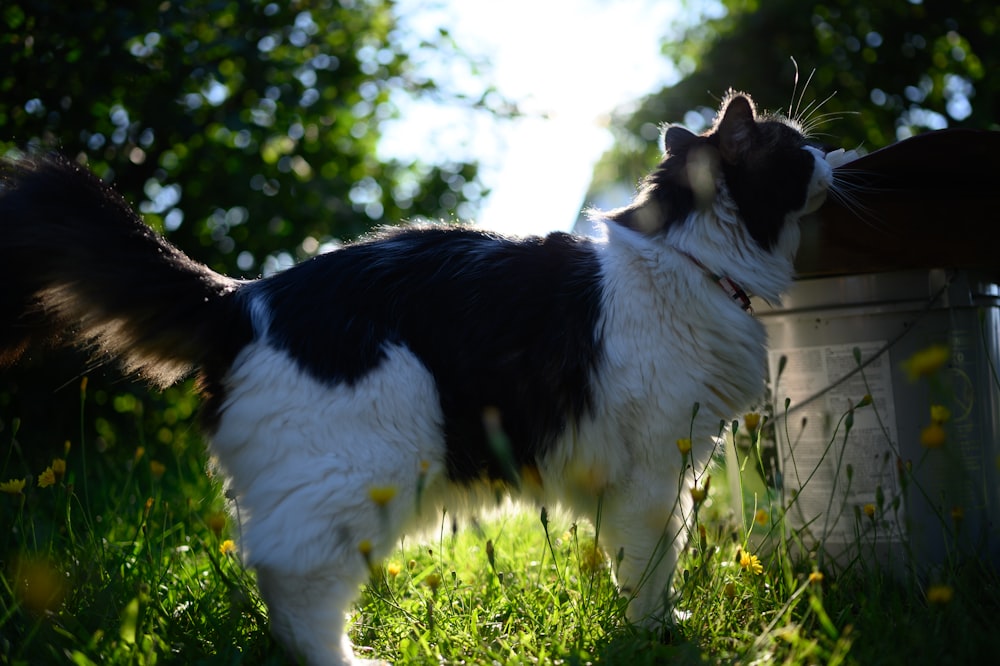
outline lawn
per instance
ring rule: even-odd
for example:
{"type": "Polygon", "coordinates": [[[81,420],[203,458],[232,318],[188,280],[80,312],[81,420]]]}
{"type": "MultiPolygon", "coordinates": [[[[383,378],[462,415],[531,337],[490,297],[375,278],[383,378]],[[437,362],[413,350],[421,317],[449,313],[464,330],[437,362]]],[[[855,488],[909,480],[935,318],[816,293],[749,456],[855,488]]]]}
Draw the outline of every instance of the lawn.
{"type": "MultiPolygon", "coordinates": [[[[571,521],[555,510],[502,511],[477,523],[457,525],[445,514],[434,532],[404,541],[387,562],[372,562],[372,576],[354,613],[352,635],[361,655],[406,664],[606,663],[611,664],[947,664],[1000,663],[1000,581],[995,570],[981,562],[950,563],[936,571],[932,582],[916,576],[894,576],[861,560],[839,571],[821,568],[815,552],[792,558],[791,540],[779,537],[770,553],[754,553],[749,530],[781,535],[781,517],[757,516],[747,528],[731,507],[724,469],[712,469],[713,485],[699,506],[697,520],[675,580],[677,598],[675,623],[658,632],[639,631],[624,620],[624,605],[611,583],[612,560],[595,546],[593,523],[571,521]]],[[[241,565],[235,526],[227,519],[220,481],[207,473],[205,454],[186,420],[129,433],[108,431],[108,423],[96,425],[102,436],[92,438],[85,385],[81,389],[81,437],[65,444],[42,463],[21,449],[18,421],[5,424],[0,493],[0,664],[282,664],[290,662],[267,633],[267,613],[255,589],[253,573],[241,565]]],[[[126,400],[121,409],[142,413],[143,405],[126,400]]]]}

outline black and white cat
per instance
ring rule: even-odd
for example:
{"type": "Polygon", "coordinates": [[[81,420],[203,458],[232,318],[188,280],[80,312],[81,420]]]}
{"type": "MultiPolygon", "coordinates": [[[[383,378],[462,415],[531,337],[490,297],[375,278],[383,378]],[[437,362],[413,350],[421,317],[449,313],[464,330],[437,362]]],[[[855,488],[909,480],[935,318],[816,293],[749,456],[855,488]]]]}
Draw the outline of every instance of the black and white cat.
{"type": "Polygon", "coordinates": [[[255,569],[275,634],[291,651],[315,665],[353,662],[344,616],[369,573],[368,561],[386,556],[403,533],[441,515],[493,502],[496,482],[584,518],[603,515],[600,538],[607,552],[622,555],[616,573],[632,621],[656,623],[669,611],[669,584],[693,506],[676,441],[693,433],[694,447],[685,462],[701,470],[722,419],[732,418],[762,394],[765,371],[765,329],[748,311],[747,292],[775,300],[791,282],[801,214],[817,209],[832,182],[832,169],[790,119],[757,116],[749,96],[729,93],[712,130],[699,137],[677,126],[665,131],[665,156],[628,207],[595,216],[607,233],[597,241],[560,233],[514,240],[471,228],[428,226],[389,230],[256,282],[229,279],[191,260],[144,225],[124,202],[87,171],[59,158],[27,158],[4,163],[0,219],[0,363],[13,363],[33,340],[91,345],[157,386],[166,386],[196,368],[204,396],[204,421],[211,448],[238,508],[244,560],[255,569]]]}

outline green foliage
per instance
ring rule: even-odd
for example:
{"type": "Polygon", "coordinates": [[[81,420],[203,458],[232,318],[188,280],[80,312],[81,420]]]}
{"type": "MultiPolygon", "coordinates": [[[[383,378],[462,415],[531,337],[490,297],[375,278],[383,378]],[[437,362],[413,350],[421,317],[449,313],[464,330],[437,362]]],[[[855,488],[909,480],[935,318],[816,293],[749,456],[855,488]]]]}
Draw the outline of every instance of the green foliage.
{"type": "Polygon", "coordinates": [[[686,28],[664,45],[665,55],[677,64],[684,78],[623,111],[611,125],[619,135],[615,147],[598,168],[593,189],[596,193],[613,183],[634,184],[658,156],[656,137],[662,123],[680,123],[700,132],[711,119],[728,87],[748,91],[763,108],[795,116],[811,112],[814,119],[826,119],[815,132],[816,139],[833,147],[876,149],[925,130],[951,127],[996,128],[1000,110],[1000,80],[987,74],[1000,68],[1000,8],[995,3],[876,0],[826,0],[822,2],[723,0],[721,15],[686,28]]]}
{"type": "MultiPolygon", "coordinates": [[[[390,0],[353,0],[220,2],[213,0],[138,3],[101,0],[81,4],[66,0],[31,2],[13,1],[0,4],[0,154],[16,146],[54,148],[86,161],[142,212],[144,219],[194,258],[226,274],[251,276],[276,270],[321,251],[326,243],[359,235],[377,223],[395,223],[405,218],[453,218],[458,205],[474,206],[476,168],[469,164],[405,164],[375,158],[383,123],[396,113],[392,95],[450,94],[411,65],[412,58],[462,57],[443,33],[438,43],[416,43],[397,32],[390,0]]],[[[78,433],[72,388],[87,361],[79,355],[53,353],[0,375],[0,433],[18,416],[35,442],[30,455],[44,455],[78,433]]],[[[186,406],[178,418],[179,390],[146,402],[146,412],[134,415],[122,406],[144,390],[121,380],[111,367],[107,376],[90,371],[96,399],[87,435],[106,446],[115,446],[111,433],[148,431],[178,447],[194,436],[175,426],[192,422],[186,406]]]]}
{"type": "MultiPolygon", "coordinates": [[[[0,146],[38,144],[81,156],[139,207],[149,222],[195,258],[227,273],[252,275],[315,254],[326,240],[358,236],[375,223],[415,217],[450,217],[462,198],[463,185],[475,179],[476,169],[469,164],[403,164],[374,158],[382,123],[394,115],[392,91],[435,91],[436,83],[421,77],[412,66],[395,29],[391,2],[379,0],[327,0],[316,2],[218,2],[211,0],[154,3],[96,2],[55,2],[7,2],[0,12],[0,146]]],[[[407,45],[413,49],[440,49],[460,58],[443,36],[440,44],[407,45]]]]}

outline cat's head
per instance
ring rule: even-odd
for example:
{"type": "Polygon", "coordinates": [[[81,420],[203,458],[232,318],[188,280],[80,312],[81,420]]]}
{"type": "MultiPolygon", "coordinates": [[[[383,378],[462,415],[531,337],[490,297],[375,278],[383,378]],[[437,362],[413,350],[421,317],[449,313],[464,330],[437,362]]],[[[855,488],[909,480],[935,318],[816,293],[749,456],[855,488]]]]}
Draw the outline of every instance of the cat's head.
{"type": "Polygon", "coordinates": [[[614,223],[651,236],[666,237],[672,245],[695,256],[720,274],[751,272],[764,266],[730,266],[748,258],[774,256],[787,265],[790,280],[791,264],[799,241],[798,218],[819,208],[832,181],[832,168],[826,163],[823,153],[810,145],[795,123],[781,116],[759,116],[749,95],[731,92],[726,97],[711,129],[700,136],[678,126],[669,126],[663,135],[665,152],[661,163],[641,184],[633,203],[606,215],[614,223]]]}

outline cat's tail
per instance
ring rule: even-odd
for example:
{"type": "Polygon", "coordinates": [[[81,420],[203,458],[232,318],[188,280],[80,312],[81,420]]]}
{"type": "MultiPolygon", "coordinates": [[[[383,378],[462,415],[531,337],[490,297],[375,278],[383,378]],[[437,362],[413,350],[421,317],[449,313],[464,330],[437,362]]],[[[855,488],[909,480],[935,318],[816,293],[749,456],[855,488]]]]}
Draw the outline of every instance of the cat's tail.
{"type": "Polygon", "coordinates": [[[0,368],[16,361],[32,343],[84,345],[120,360],[125,369],[158,386],[167,386],[217,355],[226,338],[246,338],[249,327],[236,296],[240,283],[192,260],[144,224],[123,199],[90,172],[61,157],[54,155],[0,161],[0,368]]]}

